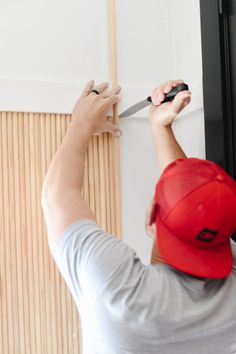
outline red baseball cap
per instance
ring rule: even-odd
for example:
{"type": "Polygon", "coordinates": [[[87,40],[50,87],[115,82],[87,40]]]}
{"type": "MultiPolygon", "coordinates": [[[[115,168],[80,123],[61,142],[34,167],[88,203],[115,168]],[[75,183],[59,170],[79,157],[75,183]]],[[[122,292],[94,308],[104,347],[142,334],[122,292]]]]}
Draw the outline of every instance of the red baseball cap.
{"type": "Polygon", "coordinates": [[[182,271],[198,277],[217,278],[223,278],[231,273],[233,262],[230,238],[236,230],[236,183],[223,169],[213,162],[195,158],[188,158],[184,159],[178,159],[167,166],[156,185],[155,192],[155,205],[153,210],[157,215],[153,215],[155,219],[157,232],[157,242],[160,253],[166,263],[182,271]]]}

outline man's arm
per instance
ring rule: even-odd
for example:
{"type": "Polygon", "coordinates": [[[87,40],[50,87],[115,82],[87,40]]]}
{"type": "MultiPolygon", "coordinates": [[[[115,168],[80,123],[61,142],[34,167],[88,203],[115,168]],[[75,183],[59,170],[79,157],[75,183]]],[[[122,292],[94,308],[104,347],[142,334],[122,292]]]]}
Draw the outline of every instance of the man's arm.
{"type": "MultiPolygon", "coordinates": [[[[161,104],[164,99],[164,94],[169,92],[173,87],[183,82],[182,80],[178,80],[174,81],[169,81],[154,90],[152,96],[152,100],[155,105],[151,106],[149,114],[149,119],[158,163],[161,173],[170,163],[179,158],[186,158],[186,156],[176,139],[172,129],[172,123],[177,116],[190,101],[190,97],[191,93],[188,91],[183,91],[178,94],[172,102],[161,104]]],[[[146,229],[148,228],[153,237],[153,243],[151,259],[151,264],[161,263],[162,259],[158,251],[155,233],[156,233],[155,224],[152,224],[153,221],[151,217],[152,209],[149,216],[147,216],[148,220],[146,222],[146,229]]]]}
{"type": "Polygon", "coordinates": [[[54,246],[67,226],[79,219],[90,219],[96,221],[95,215],[83,198],[81,192],[84,178],[85,158],[89,141],[92,135],[106,131],[108,131],[118,137],[119,130],[107,120],[107,113],[111,106],[118,102],[120,98],[118,94],[121,91],[119,87],[107,93],[104,93],[108,85],[107,82],[96,87],[96,90],[101,94],[89,93],[95,84],[91,82],[87,84],[83,93],[75,106],[72,116],[72,120],[62,143],[55,155],[50,165],[43,183],[41,201],[47,226],[48,235],[50,244],[54,246]]]}
{"type": "Polygon", "coordinates": [[[187,158],[181,147],[178,143],[174,135],[172,128],[172,124],[176,117],[191,100],[190,96],[191,92],[186,90],[181,92],[176,95],[175,99],[171,102],[161,103],[164,99],[164,94],[169,92],[174,87],[183,82],[182,80],[177,80],[173,81],[169,81],[163,84],[159,88],[155,89],[152,95],[152,100],[154,104],[151,107],[149,113],[149,119],[157,158],[161,174],[167,165],[178,158],[187,158]]]}
{"type": "Polygon", "coordinates": [[[179,158],[186,158],[186,155],[177,141],[171,126],[163,126],[153,125],[152,128],[152,135],[156,153],[157,159],[161,174],[163,171],[170,163],[179,158]]]}

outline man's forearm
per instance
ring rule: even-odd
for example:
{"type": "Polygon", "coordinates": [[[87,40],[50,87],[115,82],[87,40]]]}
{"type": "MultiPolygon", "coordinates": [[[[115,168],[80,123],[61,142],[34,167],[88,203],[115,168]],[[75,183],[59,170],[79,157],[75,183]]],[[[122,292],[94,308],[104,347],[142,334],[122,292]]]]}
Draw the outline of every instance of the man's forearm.
{"type": "Polygon", "coordinates": [[[167,165],[173,161],[179,158],[186,158],[186,156],[176,139],[171,126],[164,127],[166,126],[153,125],[151,128],[154,143],[158,162],[161,172],[162,172],[167,165]]]}
{"type": "Polygon", "coordinates": [[[88,202],[82,194],[82,189],[84,181],[85,159],[88,146],[91,137],[95,134],[100,134],[104,132],[108,132],[115,136],[120,136],[120,130],[112,123],[107,120],[108,112],[120,99],[120,87],[117,87],[105,93],[109,83],[102,83],[95,86],[93,79],[85,87],[81,95],[78,99],[72,111],[72,120],[61,145],[54,156],[44,180],[41,196],[41,205],[43,209],[47,228],[50,247],[56,246],[66,228],[77,220],[86,219],[97,221],[94,212],[90,207],[88,202]]]}
{"type": "Polygon", "coordinates": [[[50,165],[44,180],[42,194],[43,197],[47,197],[60,198],[60,196],[68,192],[75,191],[81,192],[82,186],[83,186],[85,162],[85,158],[88,145],[91,135],[87,127],[74,121],[73,120],[70,124],[66,134],[61,145],[57,151],[50,165]]]}

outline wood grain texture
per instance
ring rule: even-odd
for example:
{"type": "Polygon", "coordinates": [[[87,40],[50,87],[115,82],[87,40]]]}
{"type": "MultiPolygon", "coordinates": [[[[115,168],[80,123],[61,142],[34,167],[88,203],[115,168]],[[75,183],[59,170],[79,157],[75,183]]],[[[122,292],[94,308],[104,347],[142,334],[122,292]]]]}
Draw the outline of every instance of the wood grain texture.
{"type": "MultiPolygon", "coordinates": [[[[114,198],[113,204],[117,205],[116,209],[115,220],[115,228],[119,239],[123,238],[122,237],[121,228],[121,201],[120,168],[120,143],[119,139],[114,139],[110,147],[110,156],[112,164],[114,170],[112,174],[114,179],[111,184],[111,193],[114,198]]],[[[110,30],[110,44],[111,68],[112,88],[116,87],[118,83],[117,74],[117,55],[116,32],[116,0],[109,0],[109,8],[110,30]]],[[[113,117],[112,121],[117,127],[119,124],[118,107],[116,103],[113,108],[113,117]]]]}
{"type": "MultiPolygon", "coordinates": [[[[65,134],[71,119],[70,115],[57,114],[0,112],[0,171],[1,175],[0,184],[1,201],[0,210],[0,312],[0,353],[7,354],[75,354],[82,353],[81,329],[79,315],[71,295],[64,281],[56,267],[48,247],[46,230],[41,205],[41,192],[43,180],[50,163],[65,134]]],[[[83,189],[83,195],[95,213],[102,227],[109,233],[118,234],[118,230],[115,215],[120,207],[114,197],[114,193],[117,187],[115,175],[116,171],[114,167],[114,138],[106,133],[100,136],[92,136],[86,158],[86,168],[83,189]]]]}

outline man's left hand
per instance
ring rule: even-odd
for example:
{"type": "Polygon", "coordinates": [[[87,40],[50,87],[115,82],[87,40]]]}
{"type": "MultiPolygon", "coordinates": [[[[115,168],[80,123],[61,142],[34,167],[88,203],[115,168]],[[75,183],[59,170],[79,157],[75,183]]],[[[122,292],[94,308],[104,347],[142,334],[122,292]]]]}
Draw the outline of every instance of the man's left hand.
{"type": "Polygon", "coordinates": [[[120,129],[108,120],[108,113],[111,108],[115,104],[120,100],[121,96],[119,94],[122,89],[118,86],[111,90],[107,92],[106,91],[108,87],[108,83],[104,83],[94,86],[94,81],[90,81],[86,86],[82,94],[76,103],[72,115],[72,123],[78,123],[86,129],[92,135],[98,135],[104,132],[110,132],[114,137],[119,137],[123,134],[120,129]],[[90,91],[95,90],[99,93],[98,94],[90,91]]]}

